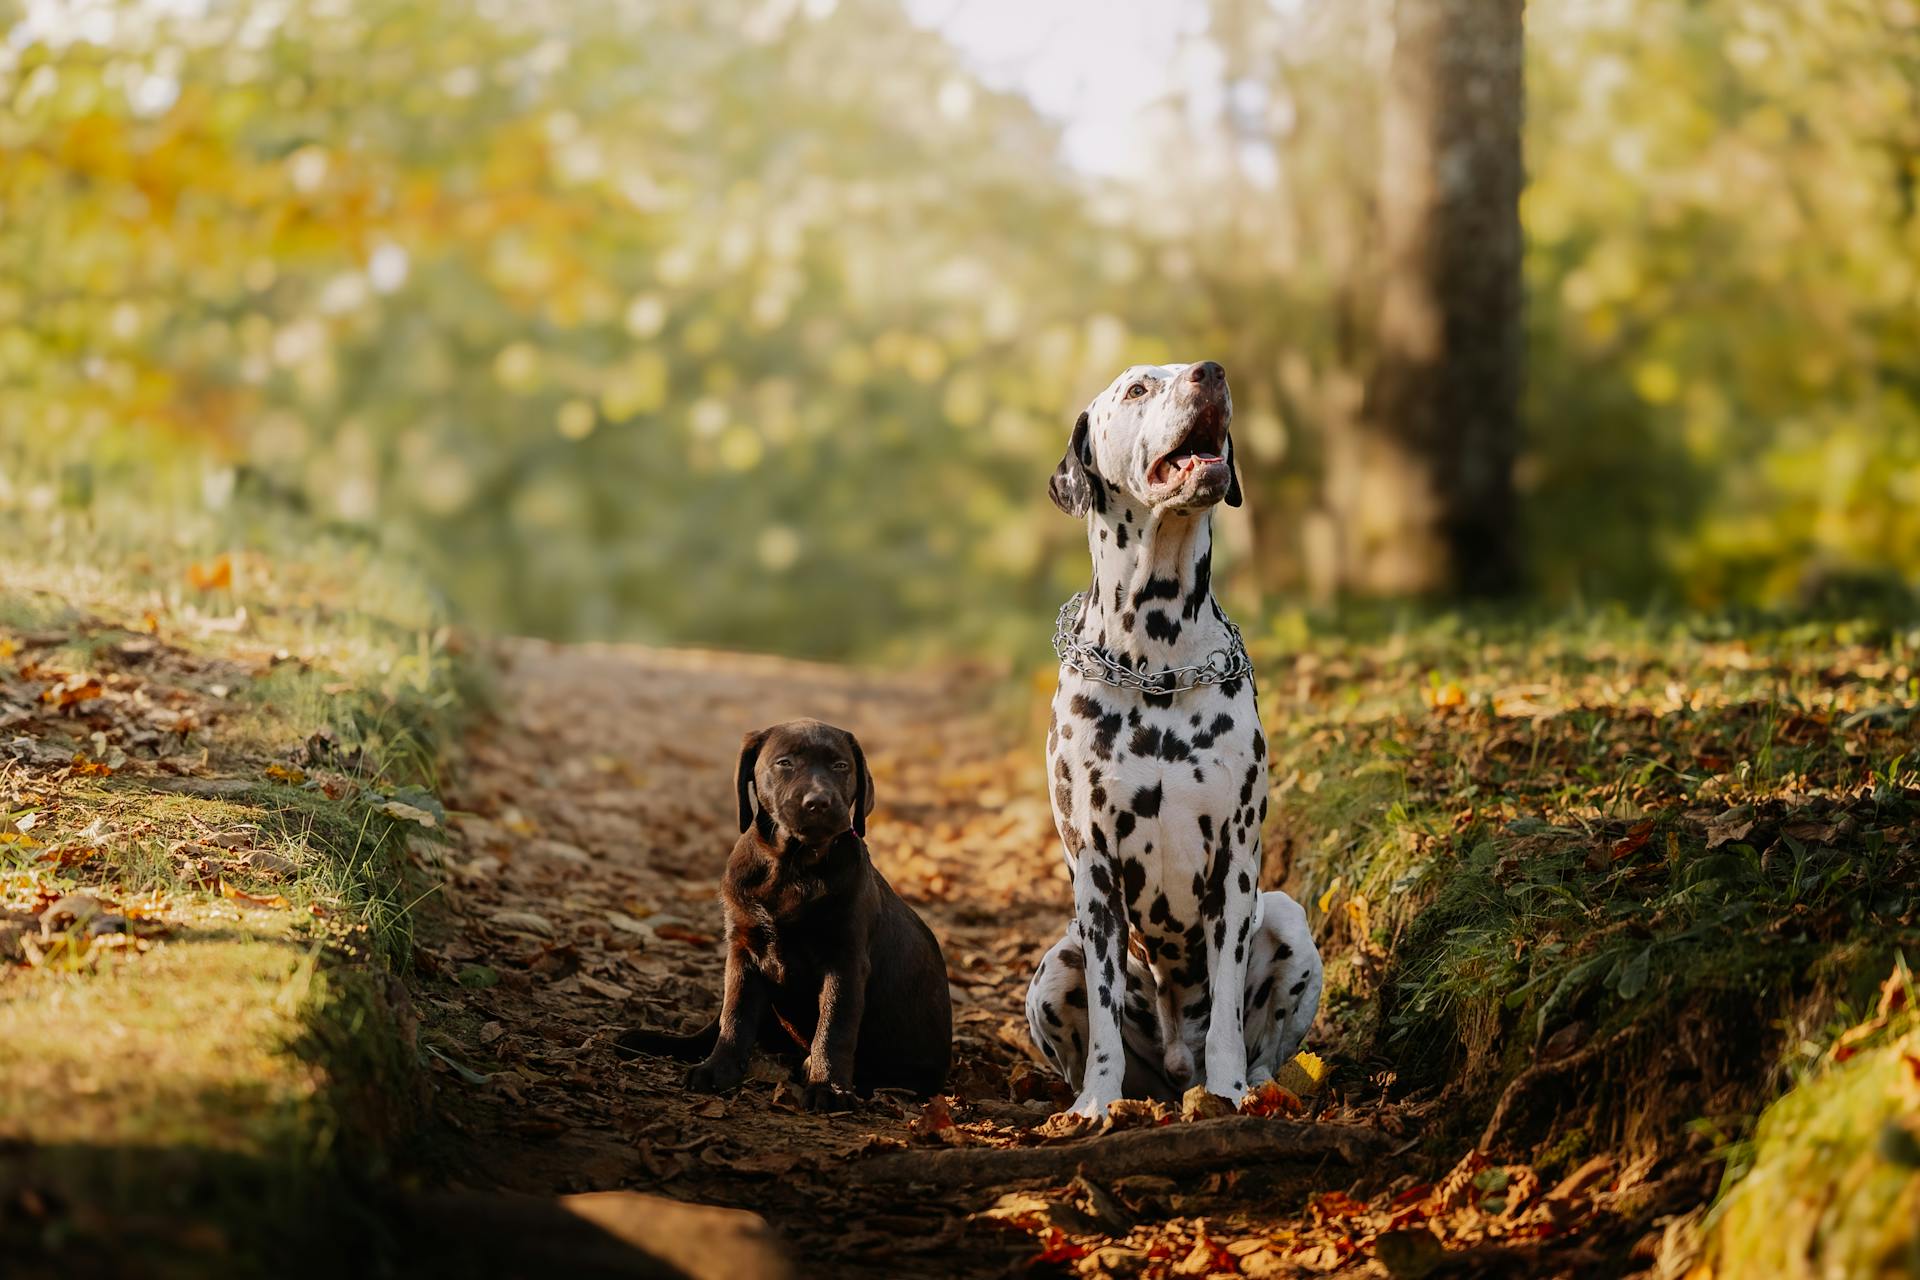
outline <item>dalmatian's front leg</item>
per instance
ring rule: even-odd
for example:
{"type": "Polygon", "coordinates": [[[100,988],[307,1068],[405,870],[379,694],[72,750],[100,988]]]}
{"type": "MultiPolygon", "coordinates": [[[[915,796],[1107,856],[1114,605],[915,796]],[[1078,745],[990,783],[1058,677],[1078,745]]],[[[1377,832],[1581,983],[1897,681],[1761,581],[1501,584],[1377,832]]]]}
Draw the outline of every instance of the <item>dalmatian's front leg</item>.
{"type": "MultiPolygon", "coordinates": [[[[1248,1055],[1245,1037],[1245,985],[1255,908],[1254,882],[1244,857],[1228,868],[1220,917],[1207,923],[1213,963],[1209,977],[1209,1024],[1204,1050],[1205,1083],[1209,1092],[1237,1103],[1247,1090],[1248,1055]]],[[[1229,851],[1222,847],[1217,856],[1226,859],[1229,851]]]]}
{"type": "Polygon", "coordinates": [[[1089,1040],[1080,1094],[1071,1109],[1074,1113],[1096,1119],[1104,1117],[1110,1104],[1123,1096],[1126,1059],[1122,1028],[1128,925],[1121,885],[1110,853],[1097,833],[1093,844],[1083,849],[1075,869],[1074,886],[1077,928],[1081,931],[1086,957],[1086,985],[1089,1040]]]}

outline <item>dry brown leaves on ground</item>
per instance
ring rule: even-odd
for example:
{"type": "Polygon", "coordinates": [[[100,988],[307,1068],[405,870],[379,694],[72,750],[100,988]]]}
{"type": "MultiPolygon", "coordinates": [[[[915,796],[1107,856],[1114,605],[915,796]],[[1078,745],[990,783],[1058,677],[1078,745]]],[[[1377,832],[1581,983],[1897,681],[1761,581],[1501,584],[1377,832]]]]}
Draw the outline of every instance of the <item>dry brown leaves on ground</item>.
{"type": "MultiPolygon", "coordinates": [[[[993,1188],[942,1194],[853,1186],[848,1163],[905,1151],[1039,1147],[1085,1140],[1084,1126],[1049,1119],[1071,1092],[1031,1059],[1020,1003],[1033,965],[1065,924],[1068,897],[1034,752],[1014,748],[970,696],[973,687],[734,656],[523,645],[508,650],[503,715],[470,742],[456,795],[443,926],[422,945],[424,1041],[441,1081],[439,1111],[459,1135],[446,1174],[468,1185],[544,1193],[623,1187],[754,1209],[774,1221],[805,1268],[820,1274],[898,1275],[904,1265],[982,1276],[1038,1269],[1145,1276],[1356,1274],[1406,1245],[1416,1229],[1449,1257],[1479,1248],[1535,1247],[1589,1211],[1588,1184],[1568,1183],[1543,1195],[1530,1169],[1472,1169],[1463,1188],[1442,1189],[1334,1167],[1228,1170],[1174,1180],[1149,1174],[1102,1185],[1083,1176],[998,1199],[993,1188]],[[627,1026],[693,1029],[716,1009],[720,970],[717,880],[736,834],[730,768],[744,731],[803,713],[847,726],[860,735],[875,773],[878,806],[868,829],[876,863],[940,937],[956,1006],[956,1056],[950,1096],[925,1104],[883,1094],[842,1115],[807,1114],[782,1069],[766,1063],[734,1094],[715,1098],[686,1092],[680,1062],[618,1059],[611,1042],[627,1026]]],[[[1326,1072],[1247,1100],[1245,1114],[1376,1124],[1387,1134],[1417,1133],[1423,1106],[1302,1097],[1326,1072]]],[[[1108,1131],[1184,1123],[1179,1111],[1142,1102],[1123,1106],[1100,1127],[1108,1131]]]]}

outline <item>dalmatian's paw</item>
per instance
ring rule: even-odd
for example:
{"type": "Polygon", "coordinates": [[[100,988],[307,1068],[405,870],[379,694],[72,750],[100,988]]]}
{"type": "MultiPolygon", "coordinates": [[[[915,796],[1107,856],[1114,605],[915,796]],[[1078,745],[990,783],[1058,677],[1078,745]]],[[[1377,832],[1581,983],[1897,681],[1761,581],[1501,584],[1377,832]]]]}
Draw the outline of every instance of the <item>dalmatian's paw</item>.
{"type": "Polygon", "coordinates": [[[1243,1039],[1236,1037],[1209,1038],[1205,1054],[1205,1085],[1210,1093],[1237,1102],[1248,1089],[1248,1057],[1243,1039]]]}
{"type": "Polygon", "coordinates": [[[1118,1084],[1107,1084],[1103,1082],[1087,1086],[1069,1109],[1069,1113],[1093,1120],[1103,1119],[1112,1103],[1122,1098],[1122,1090],[1118,1084]]]}

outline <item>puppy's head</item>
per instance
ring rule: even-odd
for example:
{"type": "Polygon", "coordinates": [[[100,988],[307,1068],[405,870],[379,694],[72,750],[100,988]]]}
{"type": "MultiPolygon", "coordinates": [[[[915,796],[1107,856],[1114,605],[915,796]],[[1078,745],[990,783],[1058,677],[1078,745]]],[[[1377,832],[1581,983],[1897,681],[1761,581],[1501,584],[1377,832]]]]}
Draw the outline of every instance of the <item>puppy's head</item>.
{"type": "Polygon", "coordinates": [[[1206,361],[1189,364],[1132,366],[1118,377],[1080,414],[1065,454],[1048,487],[1055,503],[1072,516],[1105,510],[1111,490],[1117,488],[1144,508],[1197,512],[1223,501],[1234,507],[1242,503],[1229,432],[1233,405],[1224,369],[1217,362],[1206,361]]]}
{"type": "Polygon", "coordinates": [[[744,833],[756,820],[755,801],[762,820],[811,844],[826,841],[850,829],[864,837],[866,820],[874,805],[872,779],[862,749],[852,733],[816,720],[802,718],[746,734],[736,770],[740,828],[744,833]]]}

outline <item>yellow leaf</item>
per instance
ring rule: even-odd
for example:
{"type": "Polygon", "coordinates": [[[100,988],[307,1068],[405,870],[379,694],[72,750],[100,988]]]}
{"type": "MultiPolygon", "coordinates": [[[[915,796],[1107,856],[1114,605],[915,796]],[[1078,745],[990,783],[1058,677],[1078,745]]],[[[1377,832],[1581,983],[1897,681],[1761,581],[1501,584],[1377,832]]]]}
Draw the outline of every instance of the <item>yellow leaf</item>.
{"type": "Polygon", "coordinates": [[[1322,1087],[1330,1072],[1326,1063],[1316,1054],[1303,1050],[1281,1068],[1275,1080],[1282,1086],[1299,1097],[1310,1097],[1322,1087]]]}
{"type": "Polygon", "coordinates": [[[306,776],[303,770],[275,764],[271,764],[266,767],[265,772],[268,777],[284,782],[290,785],[298,785],[305,782],[306,776]]]}
{"type": "Polygon", "coordinates": [[[1338,894],[1342,886],[1342,878],[1337,877],[1318,900],[1319,909],[1324,913],[1330,910],[1331,903],[1338,894]]]}
{"type": "Polygon", "coordinates": [[[198,590],[207,591],[227,589],[232,586],[232,563],[229,555],[223,554],[208,562],[195,562],[188,567],[187,576],[189,583],[198,590]]]}

